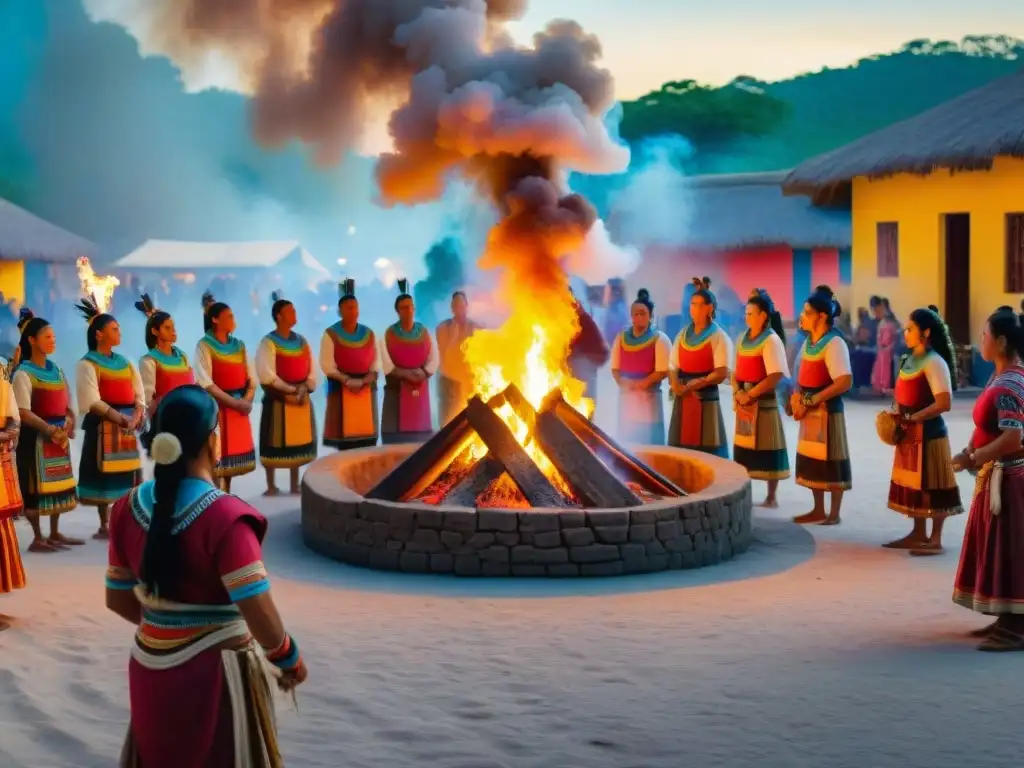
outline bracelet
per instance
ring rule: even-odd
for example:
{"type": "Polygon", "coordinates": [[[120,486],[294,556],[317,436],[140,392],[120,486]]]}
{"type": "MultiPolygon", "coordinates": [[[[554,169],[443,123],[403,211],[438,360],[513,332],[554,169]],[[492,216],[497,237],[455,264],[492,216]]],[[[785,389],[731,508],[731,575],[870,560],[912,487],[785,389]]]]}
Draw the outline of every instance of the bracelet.
{"type": "Polygon", "coordinates": [[[277,650],[267,653],[267,660],[276,667],[284,671],[289,671],[297,667],[301,659],[301,657],[298,645],[290,635],[286,633],[284,640],[277,650]]]}
{"type": "Polygon", "coordinates": [[[805,407],[813,407],[814,404],[813,401],[814,394],[803,393],[802,396],[802,402],[805,407]]]}

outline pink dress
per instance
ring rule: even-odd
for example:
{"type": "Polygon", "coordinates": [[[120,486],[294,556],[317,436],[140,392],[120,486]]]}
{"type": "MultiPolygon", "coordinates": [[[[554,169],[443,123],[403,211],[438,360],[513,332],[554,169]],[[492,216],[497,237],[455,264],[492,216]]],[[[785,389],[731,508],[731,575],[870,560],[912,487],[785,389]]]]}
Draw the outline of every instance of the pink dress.
{"type": "Polygon", "coordinates": [[[881,392],[887,392],[892,390],[894,385],[894,355],[899,333],[899,327],[891,320],[883,320],[879,326],[877,338],[877,353],[872,370],[871,379],[872,388],[881,392]]]}
{"type": "MultiPolygon", "coordinates": [[[[236,652],[220,650],[224,640],[236,639],[244,647],[249,632],[231,596],[239,594],[234,583],[241,575],[249,595],[260,589],[259,580],[265,581],[260,544],[267,528],[266,519],[246,503],[200,480],[186,479],[180,487],[175,522],[179,578],[158,608],[143,602],[143,620],[136,635],[129,668],[131,723],[129,741],[136,757],[123,764],[157,768],[218,768],[235,765],[236,731],[232,716],[236,702],[227,685],[230,669],[225,660],[236,652]]],[[[152,506],[153,481],[141,485],[112,506],[107,589],[133,589],[140,595],[139,578],[152,506]]]]}

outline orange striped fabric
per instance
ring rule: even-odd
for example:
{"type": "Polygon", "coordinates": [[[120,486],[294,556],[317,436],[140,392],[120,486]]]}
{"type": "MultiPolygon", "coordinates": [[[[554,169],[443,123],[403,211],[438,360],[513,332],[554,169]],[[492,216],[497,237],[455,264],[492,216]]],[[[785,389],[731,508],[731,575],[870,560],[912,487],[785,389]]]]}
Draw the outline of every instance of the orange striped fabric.
{"type": "Polygon", "coordinates": [[[10,592],[16,589],[23,589],[26,585],[26,579],[19,548],[18,539],[12,519],[0,520],[0,594],[10,592]]]}

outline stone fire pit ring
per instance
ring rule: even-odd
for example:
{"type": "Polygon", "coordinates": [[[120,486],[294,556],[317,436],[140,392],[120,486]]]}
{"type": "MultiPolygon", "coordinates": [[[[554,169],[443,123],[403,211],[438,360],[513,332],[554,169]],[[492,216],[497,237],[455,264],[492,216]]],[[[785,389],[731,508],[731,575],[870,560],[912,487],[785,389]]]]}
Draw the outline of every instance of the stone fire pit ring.
{"type": "Polygon", "coordinates": [[[314,461],[305,471],[301,497],[301,521],[304,540],[309,549],[338,561],[381,570],[473,576],[584,577],[620,575],[702,567],[724,561],[749,549],[752,533],[751,485],[744,469],[734,462],[697,452],[672,447],[648,446],[634,448],[635,456],[688,492],[688,496],[649,503],[632,509],[486,509],[381,501],[361,496],[417,448],[417,444],[380,446],[341,452],[314,461]]]}

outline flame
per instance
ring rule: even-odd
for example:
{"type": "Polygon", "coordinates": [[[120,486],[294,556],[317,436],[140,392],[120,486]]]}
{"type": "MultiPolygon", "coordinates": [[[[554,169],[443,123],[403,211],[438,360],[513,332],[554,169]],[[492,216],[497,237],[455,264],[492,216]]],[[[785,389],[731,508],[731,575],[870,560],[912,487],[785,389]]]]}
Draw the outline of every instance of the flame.
{"type": "Polygon", "coordinates": [[[112,302],[112,298],[115,288],[121,283],[117,277],[110,275],[106,276],[96,275],[88,258],[83,256],[78,258],[76,262],[77,271],[83,295],[93,297],[101,314],[109,311],[112,302]]]}

